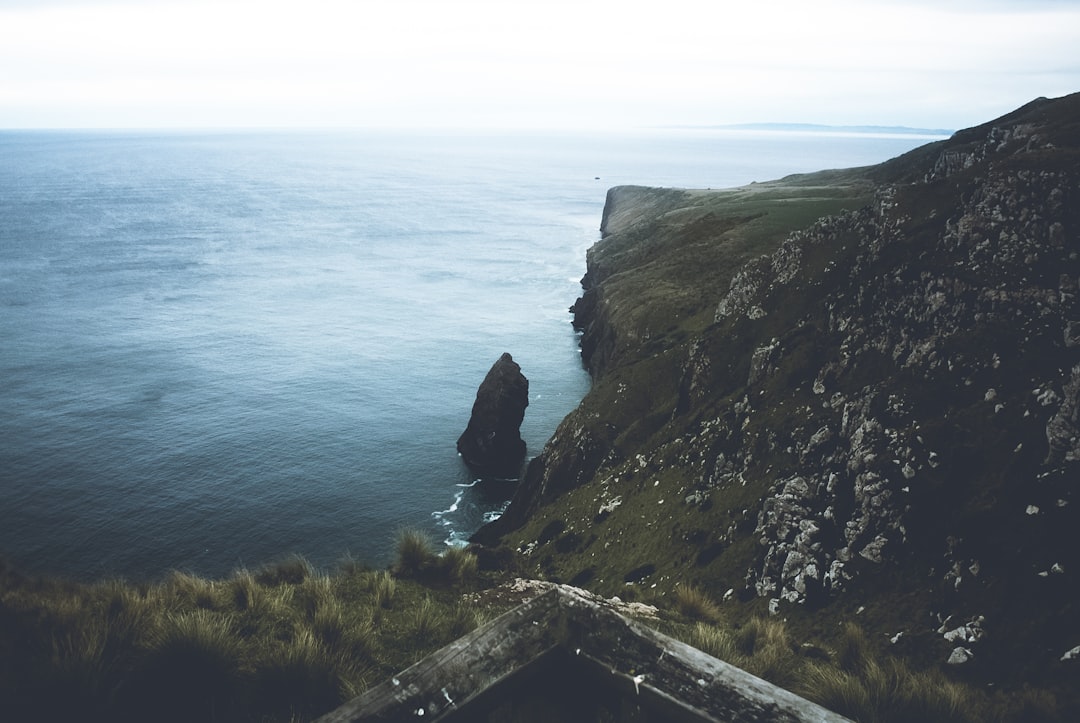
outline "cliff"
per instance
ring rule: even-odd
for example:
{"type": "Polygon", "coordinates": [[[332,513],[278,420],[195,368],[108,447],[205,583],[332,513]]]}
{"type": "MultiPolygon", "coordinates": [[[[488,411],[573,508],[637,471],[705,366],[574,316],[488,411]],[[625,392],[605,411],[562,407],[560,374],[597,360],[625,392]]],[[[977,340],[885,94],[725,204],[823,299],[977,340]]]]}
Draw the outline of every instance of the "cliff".
{"type": "Polygon", "coordinates": [[[1080,622],[1076,615],[1080,457],[1080,100],[1080,95],[1038,100],[1004,117],[873,167],[807,174],[720,192],[619,187],[609,191],[600,240],[590,251],[574,321],[595,386],[533,461],[504,517],[478,532],[476,540],[516,551],[528,572],[611,594],[666,594],[678,582],[693,583],[748,609],[766,608],[826,635],[839,621],[857,619],[903,654],[1003,689],[1031,683],[1065,685],[1077,675],[1080,622]]]}

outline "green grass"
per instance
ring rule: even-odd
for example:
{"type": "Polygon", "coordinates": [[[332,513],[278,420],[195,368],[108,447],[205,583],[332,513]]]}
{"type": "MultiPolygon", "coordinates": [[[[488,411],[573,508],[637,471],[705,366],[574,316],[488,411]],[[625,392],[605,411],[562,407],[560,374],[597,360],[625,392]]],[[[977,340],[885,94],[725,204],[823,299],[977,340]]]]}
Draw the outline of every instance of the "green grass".
{"type": "Polygon", "coordinates": [[[474,556],[459,550],[440,557],[429,547],[422,547],[422,580],[366,569],[348,560],[337,573],[320,572],[297,556],[253,571],[239,570],[226,579],[210,580],[177,571],[152,584],[132,584],[117,579],[86,585],[23,577],[0,563],[0,720],[214,721],[295,721],[315,718],[479,625],[488,613],[460,601],[462,584],[480,585],[474,556]]]}
{"type": "Polygon", "coordinates": [[[988,721],[1063,721],[1058,699],[1049,690],[1029,689],[993,693],[952,678],[939,668],[918,669],[905,659],[875,650],[860,626],[845,624],[832,644],[795,644],[784,620],[770,617],[752,617],[738,627],[705,623],[669,623],[667,632],[708,653],[861,723],[903,723],[909,721],[954,721],[960,723],[988,721]]]}
{"type": "Polygon", "coordinates": [[[399,533],[397,543],[397,553],[395,571],[398,575],[410,577],[420,576],[429,570],[437,558],[432,541],[426,534],[416,530],[406,529],[399,533]]]}
{"type": "MultiPolygon", "coordinates": [[[[459,551],[426,558],[424,582],[349,565],[332,574],[315,570],[304,561],[289,559],[287,575],[278,564],[257,574],[243,569],[220,581],[174,572],[156,584],[131,584],[116,579],[90,585],[24,578],[0,567],[0,720],[202,721],[297,721],[313,719],[480,625],[506,607],[482,608],[462,596],[462,579],[477,587],[499,581],[476,577],[472,555],[459,551]]],[[[922,670],[873,646],[861,627],[845,624],[829,641],[796,641],[791,627],[778,617],[741,616],[736,603],[717,605],[702,589],[680,584],[668,595],[651,594],[650,601],[668,605],[661,627],[699,649],[859,721],[955,720],[1058,720],[1059,703],[1051,692],[1035,689],[993,695],[951,679],[939,670],[922,670]]]]}
{"type": "Polygon", "coordinates": [[[697,587],[680,583],[676,585],[673,591],[674,607],[677,612],[687,618],[713,623],[719,622],[723,616],[719,607],[706,592],[697,587]]]}

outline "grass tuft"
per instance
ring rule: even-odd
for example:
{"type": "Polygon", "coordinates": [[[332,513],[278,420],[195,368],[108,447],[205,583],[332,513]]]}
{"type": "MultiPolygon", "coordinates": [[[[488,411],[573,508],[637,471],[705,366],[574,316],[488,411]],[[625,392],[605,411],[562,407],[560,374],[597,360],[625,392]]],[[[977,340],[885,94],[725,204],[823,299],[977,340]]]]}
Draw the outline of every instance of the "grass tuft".
{"type": "Polygon", "coordinates": [[[172,720],[209,720],[236,698],[240,682],[240,662],[242,654],[242,639],[236,635],[231,616],[202,609],[181,613],[170,612],[161,617],[148,635],[142,660],[129,692],[141,709],[157,707],[164,718],[172,720]]]}
{"type": "Polygon", "coordinates": [[[428,571],[437,559],[431,540],[426,534],[418,530],[406,529],[399,533],[397,543],[397,559],[395,570],[399,575],[409,577],[417,577],[428,571]]]}
{"type": "Polygon", "coordinates": [[[195,607],[207,610],[216,610],[219,606],[219,597],[215,583],[186,572],[174,570],[168,576],[159,590],[164,595],[171,609],[185,609],[191,607],[195,607]]]}
{"type": "Polygon", "coordinates": [[[413,608],[411,619],[412,627],[411,634],[417,638],[438,640],[443,638],[444,634],[448,632],[447,620],[442,610],[427,596],[413,608]]]}
{"type": "Polygon", "coordinates": [[[837,651],[837,664],[841,670],[851,672],[863,669],[872,656],[869,641],[863,629],[858,624],[847,622],[843,625],[837,651]]]}
{"type": "Polygon", "coordinates": [[[723,617],[720,607],[703,591],[697,587],[680,583],[675,586],[673,594],[675,610],[680,614],[692,620],[702,621],[712,623],[719,623],[723,617]]]}
{"type": "Polygon", "coordinates": [[[343,702],[343,684],[341,670],[345,667],[342,658],[333,654],[309,628],[299,627],[289,641],[282,642],[260,661],[253,674],[254,697],[270,710],[288,711],[291,717],[307,719],[333,708],[343,702]]]}
{"type": "Polygon", "coordinates": [[[392,575],[387,571],[380,571],[371,578],[370,589],[373,596],[373,602],[375,607],[388,609],[392,607],[396,591],[396,581],[392,575]]]}
{"type": "Polygon", "coordinates": [[[263,585],[274,587],[284,585],[300,585],[314,572],[310,563],[303,557],[299,555],[291,555],[281,561],[267,565],[259,569],[255,574],[256,581],[263,585]]]}
{"type": "Polygon", "coordinates": [[[450,547],[438,558],[435,566],[439,575],[448,582],[459,585],[471,582],[477,577],[478,564],[476,555],[460,547],[450,547]]]}
{"type": "Polygon", "coordinates": [[[734,664],[739,657],[739,653],[736,647],[733,635],[726,629],[713,625],[698,622],[690,632],[688,639],[689,644],[714,657],[734,664]]]}
{"type": "Polygon", "coordinates": [[[866,659],[858,670],[849,670],[813,662],[803,671],[795,688],[800,694],[852,719],[872,723],[921,720],[946,721],[974,721],[983,719],[984,703],[972,689],[947,679],[939,671],[913,672],[901,659],[889,658],[882,662],[872,659],[866,659]]]}

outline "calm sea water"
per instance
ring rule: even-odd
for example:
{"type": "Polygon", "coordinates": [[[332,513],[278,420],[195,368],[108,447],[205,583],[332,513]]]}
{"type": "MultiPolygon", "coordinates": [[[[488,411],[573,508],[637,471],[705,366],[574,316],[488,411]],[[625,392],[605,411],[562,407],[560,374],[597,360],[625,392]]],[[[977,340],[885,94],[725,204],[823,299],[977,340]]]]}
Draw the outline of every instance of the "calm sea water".
{"type": "Polygon", "coordinates": [[[925,142],[920,139],[676,131],[604,136],[507,134],[0,132],[0,552],[24,569],[86,579],[115,575],[152,579],[175,567],[216,576],[297,553],[328,567],[347,553],[375,565],[388,562],[397,530],[415,526],[453,544],[503,508],[513,484],[473,479],[454,451],[479,383],[501,352],[511,352],[530,381],[530,402],[522,432],[533,456],[588,389],[567,310],[579,293],[586,249],[595,242],[606,190],[617,183],[721,188],[803,171],[876,163],[925,142]]]}

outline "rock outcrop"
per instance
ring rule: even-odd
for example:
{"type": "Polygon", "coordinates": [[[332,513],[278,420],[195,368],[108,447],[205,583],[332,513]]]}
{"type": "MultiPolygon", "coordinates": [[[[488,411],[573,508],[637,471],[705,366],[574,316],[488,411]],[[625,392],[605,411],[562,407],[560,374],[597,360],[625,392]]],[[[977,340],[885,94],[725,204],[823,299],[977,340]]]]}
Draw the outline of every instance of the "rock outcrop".
{"type": "Polygon", "coordinates": [[[528,402],[528,381],[509,353],[504,353],[491,368],[479,387],[467,427],[457,441],[457,449],[468,466],[480,475],[517,478],[526,450],[526,444],[520,436],[520,428],[528,402]]]}
{"type": "Polygon", "coordinates": [[[527,572],[613,594],[629,583],[663,591],[684,580],[792,616],[811,610],[816,625],[843,620],[855,600],[871,612],[861,619],[919,658],[958,663],[993,685],[1020,685],[1061,675],[1062,653],[1080,639],[1080,619],[1073,614],[1080,558],[1077,482],[1080,475],[1080,100],[1080,95],[1038,100],[1004,117],[874,167],[810,174],[718,193],[624,188],[609,194],[602,239],[589,253],[584,295],[573,308],[594,387],[532,464],[504,518],[477,536],[519,551],[527,572]]]}

